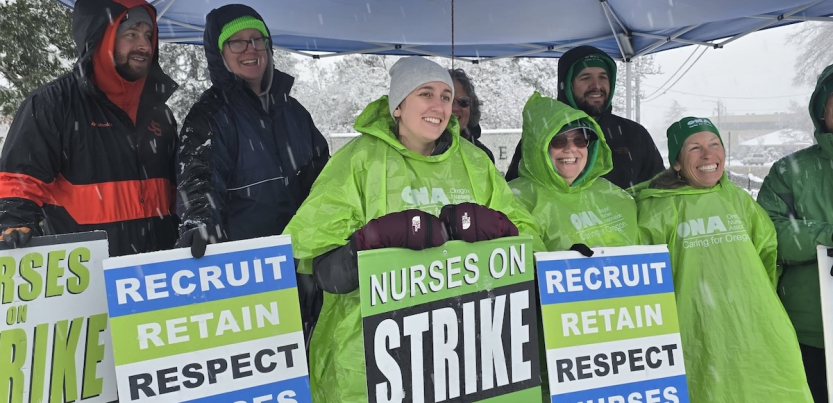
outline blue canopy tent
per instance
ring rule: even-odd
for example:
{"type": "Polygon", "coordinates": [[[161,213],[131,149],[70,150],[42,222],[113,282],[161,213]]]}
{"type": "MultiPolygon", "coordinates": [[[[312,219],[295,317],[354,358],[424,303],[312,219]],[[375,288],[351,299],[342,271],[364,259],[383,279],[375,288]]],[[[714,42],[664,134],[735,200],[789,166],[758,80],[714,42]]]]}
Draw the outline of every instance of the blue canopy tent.
{"type": "MultiPolygon", "coordinates": [[[[201,44],[205,15],[212,9],[234,2],[249,4],[261,14],[269,25],[275,47],[318,58],[353,53],[400,55],[418,54],[449,57],[453,55],[460,60],[476,61],[510,57],[557,57],[570,48],[584,44],[596,46],[617,59],[626,61],[634,57],[692,44],[720,48],[754,31],[804,21],[833,21],[833,0],[811,1],[803,0],[515,0],[271,0],[150,0],[157,9],[161,41],[201,44]],[[327,56],[318,52],[333,52],[327,56]]],[[[57,0],[72,8],[74,0],[57,0]]]]}
{"type": "MultiPolygon", "coordinates": [[[[742,37],[756,31],[804,21],[833,21],[833,0],[443,0],[149,0],[158,10],[160,39],[169,42],[201,44],[205,17],[210,10],[231,3],[246,3],[256,9],[270,26],[273,47],[316,58],[359,53],[395,55],[423,55],[452,57],[456,60],[476,63],[510,57],[558,57],[571,48],[586,44],[597,47],[616,59],[628,62],[635,57],[689,45],[698,45],[721,48],[742,37]]],[[[76,0],[56,0],[71,8],[76,0]]],[[[630,117],[630,98],[628,94],[626,110],[630,117]]],[[[626,76],[631,71],[627,63],[626,76]]]]}

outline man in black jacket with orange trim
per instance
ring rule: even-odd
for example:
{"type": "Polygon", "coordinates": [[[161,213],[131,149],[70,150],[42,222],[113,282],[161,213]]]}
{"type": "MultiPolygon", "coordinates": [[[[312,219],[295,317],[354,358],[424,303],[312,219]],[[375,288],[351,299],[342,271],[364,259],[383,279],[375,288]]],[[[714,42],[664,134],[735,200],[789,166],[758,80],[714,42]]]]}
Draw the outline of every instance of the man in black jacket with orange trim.
{"type": "MultiPolygon", "coordinates": [[[[574,48],[564,53],[558,61],[558,100],[584,112],[593,117],[602,129],[607,143],[612,152],[613,169],[602,177],[624,189],[650,179],[658,173],[664,170],[663,160],[647,130],[638,123],[613,114],[611,106],[616,82],[616,63],[606,54],[597,48],[585,45],[574,48]]],[[[519,162],[521,157],[520,141],[506,174],[507,181],[517,178],[519,162]]]]}
{"type": "Polygon", "coordinates": [[[100,230],[107,232],[111,257],[172,248],[177,236],[174,206],[174,150],[176,138],[176,123],[170,110],[164,103],[178,86],[158,66],[156,11],[143,0],[77,0],[73,14],[72,29],[79,59],[71,72],[33,91],[23,102],[16,113],[0,157],[0,229],[3,241],[11,246],[21,247],[27,244],[32,235],[55,234],[100,230]]]}

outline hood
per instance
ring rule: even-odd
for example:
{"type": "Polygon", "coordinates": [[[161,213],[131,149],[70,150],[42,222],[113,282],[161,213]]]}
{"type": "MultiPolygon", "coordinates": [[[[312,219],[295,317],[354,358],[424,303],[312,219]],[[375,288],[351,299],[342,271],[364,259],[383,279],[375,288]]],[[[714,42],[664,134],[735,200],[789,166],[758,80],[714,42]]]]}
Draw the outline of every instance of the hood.
{"type": "Polygon", "coordinates": [[[686,186],[675,189],[664,189],[650,188],[646,186],[650,181],[642,182],[646,185],[641,184],[631,189],[637,189],[635,200],[638,202],[650,198],[656,198],[671,197],[679,195],[688,195],[712,193],[720,190],[729,183],[728,175],[724,172],[717,185],[710,188],[695,188],[690,186],[686,186]]]}
{"type": "Polygon", "coordinates": [[[609,172],[613,168],[611,150],[605,141],[603,132],[597,123],[584,112],[551,98],[542,96],[536,91],[526,103],[523,111],[522,146],[522,155],[519,168],[519,176],[533,181],[545,187],[554,187],[564,193],[578,192],[591,186],[597,178],[609,172]],[[597,134],[597,139],[588,145],[587,154],[587,163],[584,170],[571,186],[556,172],[548,151],[550,141],[566,124],[578,121],[592,126],[597,134]]]}
{"type": "MultiPolygon", "coordinates": [[[[216,86],[225,87],[229,85],[241,85],[248,88],[244,81],[231,72],[226,65],[221,52],[217,45],[222,27],[235,19],[245,16],[251,16],[264,21],[260,14],[250,7],[240,4],[231,4],[213,10],[207,15],[203,41],[211,82],[216,86]]],[[[275,71],[273,66],[271,46],[266,49],[269,54],[267,58],[267,65],[264,78],[269,89],[272,89],[271,80],[277,78],[280,83],[276,86],[281,88],[281,92],[289,94],[289,89],[282,88],[288,85],[291,90],[292,81],[291,76],[286,75],[275,77],[275,71]],[[287,76],[290,80],[287,84],[286,80],[287,76]]],[[[267,26],[267,31],[271,40],[271,32],[267,26]]]]}
{"type": "Polygon", "coordinates": [[[446,129],[446,133],[450,134],[451,143],[445,151],[438,155],[424,156],[409,150],[402,143],[397,140],[393,131],[396,123],[390,113],[388,102],[388,96],[385,95],[377,100],[369,104],[356,119],[354,123],[354,129],[364,136],[371,136],[380,139],[392,147],[398,152],[404,156],[413,159],[436,162],[445,160],[451,155],[455,153],[460,146],[460,142],[461,138],[459,133],[460,129],[458,121],[452,114],[450,120],[446,129]]]}
{"type": "Polygon", "coordinates": [[[558,70],[557,74],[558,88],[557,100],[577,109],[578,107],[573,100],[571,89],[571,83],[567,82],[569,76],[571,67],[578,61],[589,55],[597,54],[609,60],[612,66],[613,70],[610,75],[610,90],[606,104],[605,113],[610,112],[614,91],[615,93],[616,73],[616,64],[606,53],[592,46],[584,45],[572,49],[564,53],[558,60],[558,70]]]}
{"type": "Polygon", "coordinates": [[[815,128],[815,138],[823,153],[829,158],[833,159],[833,134],[829,133],[824,123],[814,110],[814,104],[822,100],[818,99],[833,91],[833,64],[824,69],[819,77],[814,91],[810,99],[809,106],[810,116],[815,128]]]}
{"type": "MultiPolygon", "coordinates": [[[[95,51],[111,21],[120,21],[127,10],[134,7],[143,6],[147,8],[150,15],[155,21],[156,9],[143,0],[77,0],[72,15],[72,28],[73,38],[76,45],[76,52],[78,59],[76,66],[83,77],[89,78],[92,73],[92,64],[95,51]]],[[[158,56],[159,50],[158,41],[156,37],[157,27],[154,27],[154,52],[151,69],[161,70],[158,65],[158,56]]]]}

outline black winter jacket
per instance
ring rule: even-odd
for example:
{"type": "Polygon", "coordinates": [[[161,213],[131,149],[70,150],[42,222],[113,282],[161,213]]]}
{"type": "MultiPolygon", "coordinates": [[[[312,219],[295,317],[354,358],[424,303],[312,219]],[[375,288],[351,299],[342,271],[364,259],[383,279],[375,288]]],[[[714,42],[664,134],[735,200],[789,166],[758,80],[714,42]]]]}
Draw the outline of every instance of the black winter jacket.
{"type": "Polygon", "coordinates": [[[178,86],[158,67],[158,56],[155,52],[141,97],[135,124],[128,115],[95,86],[92,80],[93,54],[112,18],[123,14],[136,1],[83,0],[77,2],[73,15],[73,33],[79,59],[73,71],[33,91],[23,102],[16,113],[0,157],[0,229],[23,226],[31,227],[37,234],[58,234],[105,229],[108,235],[110,255],[116,256],[171,248],[176,238],[176,221],[172,213],[174,199],[173,170],[176,123],[165,102],[178,86]]]}
{"type": "MultiPolygon", "coordinates": [[[[228,5],[212,11],[207,17],[204,44],[212,85],[189,112],[180,134],[178,150],[178,187],[179,211],[182,219],[181,232],[204,224],[212,235],[222,240],[240,240],[280,234],[308,195],[314,182],[329,158],[328,144],[314,124],[308,111],[289,94],[294,80],[291,76],[271,68],[271,55],[264,80],[272,78],[266,100],[266,110],[260,99],[245,82],[227,69],[217,44],[221,28],[229,22],[243,16],[253,16],[262,20],[258,13],[245,5],[228,5]]],[[[297,280],[305,336],[310,337],[324,298],[311,276],[298,274],[297,280]]]]}
{"type": "Polygon", "coordinates": [[[221,239],[238,240],[280,234],[308,194],[311,187],[329,157],[328,143],[315,126],[309,113],[299,102],[289,95],[294,79],[285,73],[267,68],[266,76],[273,75],[268,95],[268,113],[264,108],[260,99],[245,82],[227,69],[217,44],[221,26],[244,15],[260,16],[248,6],[236,5],[212,11],[207,17],[204,41],[212,85],[192,108],[186,118],[180,135],[178,172],[179,210],[182,220],[181,232],[203,224],[212,229],[219,229],[221,239]]]}
{"type": "MultiPolygon", "coordinates": [[[[664,169],[663,160],[652,138],[646,129],[638,123],[613,114],[612,107],[608,107],[600,116],[594,118],[604,132],[605,139],[612,152],[613,169],[603,177],[621,188],[626,189],[632,186],[650,179],[664,169]]],[[[558,61],[558,79],[559,85],[558,100],[571,106],[577,108],[566,96],[564,82],[567,78],[570,66],[586,56],[592,54],[605,54],[592,46],[580,46],[565,53],[558,61]]],[[[508,182],[518,177],[518,168],[521,156],[521,145],[519,141],[505,177],[508,182]]]]}

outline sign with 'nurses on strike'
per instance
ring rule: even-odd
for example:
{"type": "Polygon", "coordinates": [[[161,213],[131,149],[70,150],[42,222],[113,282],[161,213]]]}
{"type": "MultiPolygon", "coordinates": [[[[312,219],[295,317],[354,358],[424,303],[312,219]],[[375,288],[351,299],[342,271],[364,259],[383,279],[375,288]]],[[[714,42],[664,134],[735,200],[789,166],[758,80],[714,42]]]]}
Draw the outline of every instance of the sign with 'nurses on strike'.
{"type": "Polygon", "coordinates": [[[451,241],[442,246],[421,251],[386,249],[358,252],[360,292],[367,380],[368,402],[471,402],[484,400],[492,403],[541,401],[534,275],[530,237],[512,237],[474,243],[451,241]]]}
{"type": "Polygon", "coordinates": [[[298,403],[311,401],[309,381],[293,259],[289,235],[209,245],[205,257],[193,259],[188,248],[107,259],[104,263],[104,270],[120,401],[197,402],[261,402],[298,403]]]}
{"type": "Polygon", "coordinates": [[[568,403],[689,403],[670,260],[666,245],[607,248],[595,248],[593,257],[585,257],[577,252],[558,252],[536,253],[537,269],[551,401],[568,403]]]}
{"type": "Polygon", "coordinates": [[[110,402],[117,400],[116,381],[107,315],[107,305],[102,272],[102,261],[108,257],[108,245],[105,231],[32,238],[27,248],[13,249],[0,246],[0,364],[0,402],[20,403],[25,402],[110,402]]]}

